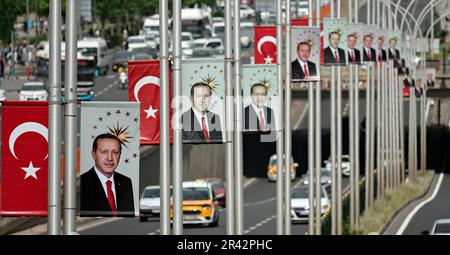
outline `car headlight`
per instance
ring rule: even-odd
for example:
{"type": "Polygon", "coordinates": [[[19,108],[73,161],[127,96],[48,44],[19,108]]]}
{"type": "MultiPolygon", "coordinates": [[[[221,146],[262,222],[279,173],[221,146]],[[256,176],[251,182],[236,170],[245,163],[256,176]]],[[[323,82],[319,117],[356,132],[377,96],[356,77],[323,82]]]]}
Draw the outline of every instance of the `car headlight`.
{"type": "Polygon", "coordinates": [[[203,209],[205,210],[209,210],[211,207],[211,205],[203,205],[203,209]]]}
{"type": "Polygon", "coordinates": [[[88,93],[89,95],[93,95],[94,93],[93,89],[92,91],[91,89],[88,93]]]}

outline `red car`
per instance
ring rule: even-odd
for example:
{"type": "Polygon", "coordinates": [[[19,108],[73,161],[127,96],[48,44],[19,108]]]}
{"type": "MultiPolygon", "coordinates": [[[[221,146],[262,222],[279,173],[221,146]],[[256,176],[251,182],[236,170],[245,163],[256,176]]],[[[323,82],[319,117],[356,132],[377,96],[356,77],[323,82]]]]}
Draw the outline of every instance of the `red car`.
{"type": "Polygon", "coordinates": [[[213,177],[209,178],[205,178],[195,180],[197,181],[203,181],[211,183],[214,194],[219,206],[222,208],[225,208],[226,204],[226,195],[225,182],[220,178],[213,177]]]}

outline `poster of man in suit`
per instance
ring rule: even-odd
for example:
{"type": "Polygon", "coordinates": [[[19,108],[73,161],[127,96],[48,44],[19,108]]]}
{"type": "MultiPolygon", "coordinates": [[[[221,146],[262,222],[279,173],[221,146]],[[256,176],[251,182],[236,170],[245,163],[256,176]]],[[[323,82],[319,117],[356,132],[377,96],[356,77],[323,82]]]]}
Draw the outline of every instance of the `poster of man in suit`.
{"type": "Polygon", "coordinates": [[[81,106],[80,175],[80,216],[98,216],[131,217],[139,216],[139,156],[140,120],[139,103],[131,102],[83,102],[81,106]]]}
{"type": "Polygon", "coordinates": [[[358,31],[353,31],[351,32],[356,32],[359,36],[360,40],[357,40],[357,49],[360,49],[362,57],[362,61],[365,62],[372,62],[376,61],[376,49],[375,51],[377,37],[376,34],[377,29],[371,26],[366,26],[368,25],[363,26],[361,25],[356,27],[360,30],[358,31]]]}
{"type": "Polygon", "coordinates": [[[292,27],[291,34],[292,34],[291,39],[292,50],[291,51],[291,81],[320,81],[320,28],[298,27],[292,27]]]}
{"type": "Polygon", "coordinates": [[[429,88],[431,87],[435,87],[436,68],[427,68],[426,71],[426,75],[425,79],[426,87],[429,88]]]}
{"type": "Polygon", "coordinates": [[[277,79],[277,69],[276,65],[243,65],[243,77],[242,81],[244,101],[244,131],[249,132],[259,132],[261,135],[261,142],[272,142],[276,141],[276,135],[277,127],[280,127],[277,122],[278,121],[277,117],[280,112],[278,108],[279,96],[278,98],[277,79]]]}
{"type": "Polygon", "coordinates": [[[383,62],[387,61],[388,58],[386,49],[387,47],[386,38],[388,38],[388,35],[387,30],[382,29],[378,29],[376,32],[376,42],[375,46],[376,54],[376,61],[379,62],[383,62]]]}
{"type": "Polygon", "coordinates": [[[345,49],[347,45],[347,28],[348,22],[344,19],[324,19],[324,65],[346,65],[347,61],[346,56],[345,49]]]}
{"type": "Polygon", "coordinates": [[[398,68],[401,60],[403,56],[403,51],[404,45],[401,32],[397,31],[389,31],[388,34],[388,47],[387,51],[388,55],[388,59],[394,61],[394,67],[398,68]]]}
{"type": "Polygon", "coordinates": [[[360,45],[360,41],[362,40],[360,32],[360,24],[349,24],[348,28],[347,43],[347,56],[349,64],[360,64],[362,63],[360,46],[359,48],[358,45],[360,45]]]}
{"type": "Polygon", "coordinates": [[[182,124],[183,142],[197,144],[223,143],[225,141],[224,116],[224,98],[225,92],[224,69],[224,60],[216,59],[195,59],[183,61],[182,66],[183,70],[182,75],[182,93],[185,100],[183,100],[181,113],[182,124]]]}

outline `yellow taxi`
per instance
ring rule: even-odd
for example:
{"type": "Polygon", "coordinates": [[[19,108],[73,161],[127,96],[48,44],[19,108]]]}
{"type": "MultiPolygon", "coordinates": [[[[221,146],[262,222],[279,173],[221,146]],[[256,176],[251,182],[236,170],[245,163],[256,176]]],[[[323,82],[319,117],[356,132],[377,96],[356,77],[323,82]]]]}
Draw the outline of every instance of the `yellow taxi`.
{"type": "MultiPolygon", "coordinates": [[[[217,201],[214,194],[211,183],[203,181],[191,181],[187,182],[183,182],[183,224],[204,224],[210,226],[217,226],[219,222],[219,210],[218,206],[217,201]]],[[[171,217],[173,217],[173,212],[171,209],[171,217]]]]}
{"type": "MultiPolygon", "coordinates": [[[[267,169],[267,176],[269,181],[276,181],[277,175],[277,155],[275,154],[271,156],[269,162],[267,169]]],[[[291,156],[291,165],[290,169],[291,173],[291,179],[293,182],[296,178],[296,169],[299,165],[293,161],[293,159],[291,156]]]]}

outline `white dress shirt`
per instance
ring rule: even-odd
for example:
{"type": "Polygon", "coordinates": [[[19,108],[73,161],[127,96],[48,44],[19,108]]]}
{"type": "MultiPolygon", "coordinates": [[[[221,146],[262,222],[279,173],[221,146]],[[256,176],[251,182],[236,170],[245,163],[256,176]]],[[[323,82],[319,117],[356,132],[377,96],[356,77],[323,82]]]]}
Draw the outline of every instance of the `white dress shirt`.
{"type": "MultiPolygon", "coordinates": [[[[205,117],[205,121],[206,129],[208,132],[209,134],[209,130],[210,131],[208,122],[207,113],[206,113],[203,115],[198,111],[193,107],[192,108],[192,109],[197,120],[200,125],[200,126],[202,129],[200,131],[204,130],[203,129],[202,120],[202,117],[204,116],[205,117]]],[[[198,130],[193,130],[196,131],[198,130]]]]}
{"type": "Polygon", "coordinates": [[[264,112],[264,108],[263,107],[259,108],[252,102],[251,104],[253,107],[253,108],[257,114],[257,117],[259,121],[260,119],[260,112],[262,111],[264,119],[264,123],[266,126],[267,122],[266,124],[266,119],[265,119],[266,117],[264,112]]]}
{"type": "Polygon", "coordinates": [[[109,179],[105,176],[94,166],[95,171],[101,183],[105,193],[105,195],[108,199],[108,195],[106,182],[109,180],[112,182],[111,188],[114,195],[115,203],[117,208],[117,203],[115,187],[114,176],[114,172],[113,175],[109,179]]]}

